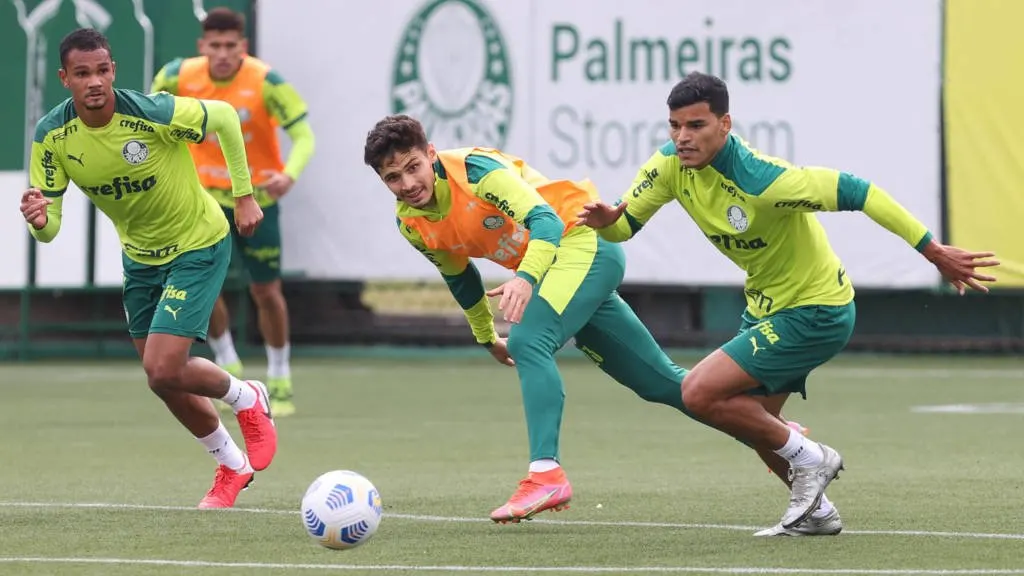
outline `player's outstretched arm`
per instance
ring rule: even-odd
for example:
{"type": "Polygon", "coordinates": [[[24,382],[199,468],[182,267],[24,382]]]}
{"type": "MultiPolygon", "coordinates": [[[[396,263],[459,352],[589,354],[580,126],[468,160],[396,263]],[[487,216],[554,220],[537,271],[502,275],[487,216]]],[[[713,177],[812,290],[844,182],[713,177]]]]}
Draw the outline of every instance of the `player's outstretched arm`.
{"type": "Polygon", "coordinates": [[[578,216],[577,224],[588,226],[597,230],[602,239],[612,242],[624,242],[633,237],[656,213],[662,206],[674,199],[674,183],[671,179],[679,173],[678,163],[672,166],[675,155],[674,147],[670,148],[669,143],[651,156],[638,172],[629,190],[615,204],[610,205],[600,201],[586,204],[578,216]]]}
{"type": "Polygon", "coordinates": [[[861,211],[874,221],[912,246],[934,265],[946,280],[962,294],[967,286],[985,293],[989,289],[979,282],[995,282],[995,277],[979,273],[976,269],[1000,265],[991,252],[971,252],[939,243],[925,226],[884,189],[854,175],[825,168],[786,169],[760,198],[761,202],[782,210],[807,211],[861,211]]]}

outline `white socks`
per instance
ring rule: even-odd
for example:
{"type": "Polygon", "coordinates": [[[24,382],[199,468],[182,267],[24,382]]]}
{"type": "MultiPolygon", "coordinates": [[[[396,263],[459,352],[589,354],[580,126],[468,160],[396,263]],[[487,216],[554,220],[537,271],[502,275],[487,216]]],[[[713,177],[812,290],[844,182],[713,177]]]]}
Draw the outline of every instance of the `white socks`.
{"type": "Polygon", "coordinates": [[[290,376],[290,365],[289,361],[290,355],[290,344],[286,343],[282,348],[275,348],[268,345],[265,346],[268,363],[268,378],[286,378],[290,376]]]}
{"type": "Polygon", "coordinates": [[[225,330],[224,334],[219,337],[210,337],[207,341],[215,355],[215,362],[222,366],[234,363],[240,360],[234,345],[230,330],[225,330]]]}
{"type": "Polygon", "coordinates": [[[214,432],[204,438],[197,438],[218,463],[238,472],[243,472],[247,473],[253,471],[247,459],[221,422],[214,432]]]}
{"type": "Polygon", "coordinates": [[[531,462],[529,466],[529,472],[534,473],[541,473],[556,469],[560,467],[560,465],[555,459],[539,459],[531,462]]]}
{"type": "Polygon", "coordinates": [[[233,376],[229,375],[230,383],[228,392],[220,399],[232,407],[234,413],[253,407],[258,400],[257,392],[253,387],[233,376]]]}
{"type": "Polygon", "coordinates": [[[785,445],[781,448],[775,451],[775,453],[787,460],[793,467],[805,467],[814,466],[822,463],[824,459],[824,455],[819,445],[815,442],[811,442],[796,430],[789,429],[789,437],[785,445]]]}

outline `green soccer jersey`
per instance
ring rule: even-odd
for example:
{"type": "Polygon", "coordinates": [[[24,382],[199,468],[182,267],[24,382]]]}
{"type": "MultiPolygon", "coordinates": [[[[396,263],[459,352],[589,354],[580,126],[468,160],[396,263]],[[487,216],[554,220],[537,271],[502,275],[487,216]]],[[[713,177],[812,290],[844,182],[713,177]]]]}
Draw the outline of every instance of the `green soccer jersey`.
{"type": "Polygon", "coordinates": [[[628,202],[624,218],[599,232],[607,239],[621,242],[638,232],[664,204],[675,201],[681,205],[713,245],[747,274],[745,288],[748,311],[758,319],[787,308],[808,305],[843,305],[853,300],[854,290],[844,268],[829,242],[823,227],[812,212],[859,210],[921,251],[933,238],[927,229],[881,188],[853,175],[829,169],[796,167],[781,159],[761,155],[732,134],[710,165],[700,169],[683,168],[671,141],[655,152],[639,171],[629,191],[621,199],[628,202]]]}
{"type": "Polygon", "coordinates": [[[32,149],[30,184],[51,198],[61,199],[71,180],[114,223],[124,252],[131,259],[146,265],[159,265],[172,260],[180,253],[213,245],[228,233],[228,223],[217,202],[201,187],[187,144],[202,141],[206,134],[207,110],[201,101],[162,93],[147,96],[135,91],[114,89],[115,113],[110,123],[101,128],[90,128],[80,120],[70,98],[54,108],[37,123],[32,149]]]}

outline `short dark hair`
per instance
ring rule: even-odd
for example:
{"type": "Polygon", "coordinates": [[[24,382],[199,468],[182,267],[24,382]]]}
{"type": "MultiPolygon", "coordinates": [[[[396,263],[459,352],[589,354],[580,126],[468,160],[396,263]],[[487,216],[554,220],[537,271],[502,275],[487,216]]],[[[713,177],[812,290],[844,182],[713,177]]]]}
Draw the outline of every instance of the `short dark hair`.
{"type": "Polygon", "coordinates": [[[234,11],[226,7],[218,7],[209,11],[206,17],[202,22],[202,29],[204,33],[212,31],[223,32],[236,31],[244,36],[245,32],[245,17],[242,13],[234,11]]]}
{"type": "Polygon", "coordinates": [[[111,53],[108,39],[100,32],[91,28],[79,28],[68,34],[62,40],[59,49],[59,54],[62,68],[66,66],[66,59],[68,54],[73,50],[78,50],[88,52],[104,49],[111,53]]]}
{"type": "Polygon", "coordinates": [[[729,112],[729,95],[726,83],[718,77],[698,72],[691,72],[673,87],[667,99],[668,108],[672,111],[705,101],[709,106],[711,112],[720,117],[729,112]]]}
{"type": "Polygon", "coordinates": [[[396,153],[402,153],[415,149],[426,151],[428,147],[428,140],[422,124],[417,120],[404,114],[388,116],[377,122],[367,135],[364,151],[364,163],[379,173],[385,162],[396,153]]]}

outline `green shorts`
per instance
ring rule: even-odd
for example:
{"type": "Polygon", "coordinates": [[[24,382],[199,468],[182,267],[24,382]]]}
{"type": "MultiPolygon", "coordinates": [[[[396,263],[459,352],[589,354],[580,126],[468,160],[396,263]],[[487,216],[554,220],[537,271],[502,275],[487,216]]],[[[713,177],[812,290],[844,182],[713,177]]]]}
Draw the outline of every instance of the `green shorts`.
{"type": "Polygon", "coordinates": [[[252,237],[244,237],[238,234],[234,221],[234,209],[222,206],[224,212],[230,223],[237,255],[241,257],[243,265],[252,283],[267,283],[279,279],[281,275],[281,251],[282,241],[280,229],[279,204],[274,204],[262,208],[264,217],[252,237]]]}
{"type": "Polygon", "coordinates": [[[227,237],[209,247],[182,253],[170,262],[159,266],[147,266],[134,261],[123,255],[123,304],[131,338],[143,338],[152,333],[168,334],[193,338],[201,342],[205,341],[211,314],[227,274],[231,255],[231,238],[227,237]]]}
{"type": "Polygon", "coordinates": [[[743,312],[741,328],[734,338],[722,346],[722,350],[762,385],[748,392],[757,395],[773,395],[783,393],[799,393],[806,399],[806,378],[812,370],[831,359],[845,347],[853,332],[856,315],[855,303],[851,301],[848,305],[836,306],[814,305],[786,309],[761,319],[756,319],[747,312],[743,312]]]}

